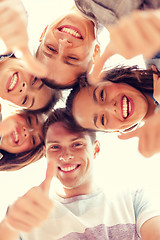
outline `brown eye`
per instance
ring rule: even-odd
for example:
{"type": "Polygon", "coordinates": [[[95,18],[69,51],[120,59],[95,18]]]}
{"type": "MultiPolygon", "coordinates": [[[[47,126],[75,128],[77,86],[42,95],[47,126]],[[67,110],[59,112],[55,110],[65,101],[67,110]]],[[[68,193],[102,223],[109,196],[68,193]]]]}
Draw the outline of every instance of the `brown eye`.
{"type": "Polygon", "coordinates": [[[22,104],[23,106],[26,102],[28,98],[26,97],[28,96],[25,96],[24,101],[23,100],[22,104]]]}
{"type": "Polygon", "coordinates": [[[53,47],[47,46],[48,49],[53,52],[57,53],[57,52],[53,47]]]}
{"type": "Polygon", "coordinates": [[[80,59],[77,58],[72,56],[68,56],[69,59],[77,61],[80,59]]]}
{"type": "Polygon", "coordinates": [[[31,117],[29,115],[27,118],[29,125],[30,127],[32,124],[31,117]]]}
{"type": "Polygon", "coordinates": [[[32,136],[32,143],[34,147],[36,143],[35,138],[36,137],[32,136]]]}
{"type": "Polygon", "coordinates": [[[103,103],[104,100],[104,91],[103,89],[100,93],[100,98],[103,103]]]}
{"type": "Polygon", "coordinates": [[[32,85],[34,85],[38,78],[36,76],[32,82],[32,85]]]}
{"type": "Polygon", "coordinates": [[[101,118],[101,123],[104,127],[104,113],[101,118]]]}

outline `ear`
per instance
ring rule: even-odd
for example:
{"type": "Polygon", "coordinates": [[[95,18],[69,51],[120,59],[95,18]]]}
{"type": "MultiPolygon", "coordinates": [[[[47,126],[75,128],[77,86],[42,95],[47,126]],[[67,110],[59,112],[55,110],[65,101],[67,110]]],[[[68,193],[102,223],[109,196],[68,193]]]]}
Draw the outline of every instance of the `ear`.
{"type": "Polygon", "coordinates": [[[94,50],[94,54],[93,52],[92,58],[89,64],[87,72],[88,72],[89,75],[94,66],[97,61],[98,63],[100,56],[101,52],[100,45],[96,44],[94,50]]]}
{"type": "Polygon", "coordinates": [[[92,58],[93,65],[95,62],[97,57],[98,58],[99,58],[101,53],[100,45],[98,44],[96,44],[95,47],[94,52],[92,58]]]}
{"type": "Polygon", "coordinates": [[[48,28],[48,24],[43,31],[40,37],[39,41],[40,43],[43,39],[45,35],[48,28]]]}
{"type": "Polygon", "coordinates": [[[100,151],[100,143],[97,139],[94,143],[94,157],[95,159],[97,155],[100,151]]]}
{"type": "Polygon", "coordinates": [[[43,151],[46,158],[46,148],[47,147],[43,146],[43,151]]]}

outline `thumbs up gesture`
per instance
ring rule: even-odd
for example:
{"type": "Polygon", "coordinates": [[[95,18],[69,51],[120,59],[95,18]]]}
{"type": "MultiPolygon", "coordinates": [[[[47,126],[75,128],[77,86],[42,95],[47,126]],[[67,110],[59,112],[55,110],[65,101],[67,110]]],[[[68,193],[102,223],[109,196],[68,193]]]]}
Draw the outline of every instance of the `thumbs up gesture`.
{"type": "Polygon", "coordinates": [[[53,202],[49,197],[49,192],[51,181],[53,177],[56,173],[56,166],[54,166],[54,161],[50,161],[48,164],[47,170],[46,172],[46,176],[44,180],[39,186],[31,188],[25,195],[19,198],[15,202],[11,207],[9,207],[8,211],[4,220],[5,225],[11,230],[18,232],[22,231],[23,232],[29,232],[35,227],[39,226],[43,221],[47,219],[53,207],[53,202]]]}
{"type": "MultiPolygon", "coordinates": [[[[47,73],[47,68],[32,55],[28,47],[28,43],[27,22],[27,14],[21,0],[0,0],[0,14],[1,18],[0,25],[0,38],[2,39],[6,46],[7,50],[7,52],[13,52],[17,56],[23,60],[24,60],[24,67],[27,71],[36,76],[41,77],[46,77],[47,73]]],[[[0,53],[0,54],[4,54],[5,53],[0,53]]]]}

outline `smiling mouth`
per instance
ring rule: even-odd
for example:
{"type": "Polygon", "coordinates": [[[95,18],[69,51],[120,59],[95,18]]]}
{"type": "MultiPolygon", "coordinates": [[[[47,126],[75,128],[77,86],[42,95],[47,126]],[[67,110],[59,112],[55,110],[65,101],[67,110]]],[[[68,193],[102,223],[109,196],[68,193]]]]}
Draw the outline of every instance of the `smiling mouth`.
{"type": "Polygon", "coordinates": [[[12,89],[16,89],[15,88],[18,83],[19,77],[18,79],[18,74],[16,71],[16,74],[15,72],[9,80],[8,92],[14,90],[12,89]]]}
{"type": "Polygon", "coordinates": [[[67,173],[72,172],[78,168],[79,168],[80,164],[76,164],[78,165],[63,166],[58,166],[58,169],[63,172],[67,173]]]}
{"type": "Polygon", "coordinates": [[[19,136],[17,130],[14,130],[12,133],[12,138],[14,143],[18,144],[19,142],[19,136]]]}
{"type": "Polygon", "coordinates": [[[126,96],[123,96],[122,99],[122,117],[125,119],[128,117],[131,112],[131,104],[129,100],[126,96]]]}
{"type": "Polygon", "coordinates": [[[69,34],[74,37],[79,39],[83,39],[83,38],[79,30],[72,26],[66,25],[64,26],[62,26],[57,29],[61,32],[63,32],[69,34]]]}

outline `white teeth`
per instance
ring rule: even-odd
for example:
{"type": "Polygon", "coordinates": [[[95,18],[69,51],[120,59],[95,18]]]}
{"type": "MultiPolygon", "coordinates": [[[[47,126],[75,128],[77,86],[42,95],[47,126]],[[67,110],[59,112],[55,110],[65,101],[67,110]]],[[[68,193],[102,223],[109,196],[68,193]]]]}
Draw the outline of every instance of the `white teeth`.
{"type": "MultiPolygon", "coordinates": [[[[122,109],[123,114],[123,117],[126,118],[128,114],[127,107],[127,98],[125,97],[124,96],[122,100],[123,106],[123,111],[122,109]]],[[[130,107],[131,109],[131,106],[130,107]]]]}
{"type": "Polygon", "coordinates": [[[60,167],[62,171],[65,171],[66,172],[74,170],[77,166],[77,165],[73,166],[65,167],[60,167]]]}
{"type": "Polygon", "coordinates": [[[129,114],[131,111],[131,103],[129,101],[129,114]]]}
{"type": "Polygon", "coordinates": [[[19,139],[18,140],[18,135],[17,131],[14,131],[14,135],[15,141],[16,143],[19,139]]]}
{"type": "Polygon", "coordinates": [[[65,27],[61,29],[61,32],[65,32],[77,37],[81,38],[81,35],[75,30],[68,28],[65,27]]]}
{"type": "Polygon", "coordinates": [[[17,74],[14,74],[10,83],[8,90],[12,90],[15,86],[17,82],[18,79],[17,74]]]}

